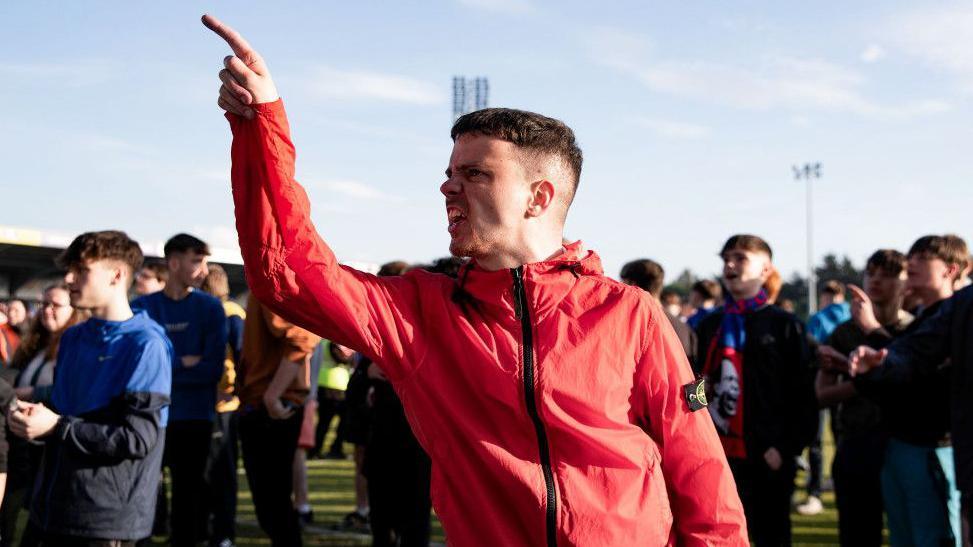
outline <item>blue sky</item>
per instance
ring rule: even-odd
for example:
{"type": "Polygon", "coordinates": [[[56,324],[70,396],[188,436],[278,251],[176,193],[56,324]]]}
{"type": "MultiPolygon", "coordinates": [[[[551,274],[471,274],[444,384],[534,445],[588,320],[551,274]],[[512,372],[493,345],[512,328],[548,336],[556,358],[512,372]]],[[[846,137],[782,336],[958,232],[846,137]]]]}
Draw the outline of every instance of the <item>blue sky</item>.
{"type": "Polygon", "coordinates": [[[701,274],[719,271],[716,251],[730,234],[747,230],[767,237],[785,274],[804,267],[804,187],[792,179],[791,164],[822,161],[824,178],[815,182],[816,254],[847,254],[860,264],[875,247],[906,248],[918,235],[951,231],[971,238],[969,212],[973,199],[970,107],[973,96],[973,4],[930,2],[543,2],[532,0],[445,0],[421,2],[0,3],[0,100],[5,107],[0,138],[1,224],[71,234],[90,229],[120,228],[145,241],[161,241],[177,231],[191,231],[222,247],[236,246],[228,179],[229,131],[215,104],[224,44],[198,23],[202,12],[211,12],[237,28],[266,59],[288,108],[298,152],[298,176],[311,195],[315,224],[343,260],[378,262],[394,259],[426,260],[446,254],[448,235],[439,187],[450,150],[451,77],[458,74],[489,76],[492,105],[531,109],[562,119],[574,128],[587,159],[566,234],[599,251],[610,276],[628,259],[651,256],[674,275],[686,266],[701,274]]]}

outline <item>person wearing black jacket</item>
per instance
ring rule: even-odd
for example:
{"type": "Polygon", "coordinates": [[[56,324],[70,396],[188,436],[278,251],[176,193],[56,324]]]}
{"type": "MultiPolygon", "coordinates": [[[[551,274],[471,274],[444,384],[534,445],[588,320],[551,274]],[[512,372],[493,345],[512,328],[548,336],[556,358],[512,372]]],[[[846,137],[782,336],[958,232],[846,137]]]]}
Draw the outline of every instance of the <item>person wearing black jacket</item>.
{"type": "Polygon", "coordinates": [[[699,373],[706,377],[710,412],[723,442],[745,511],[751,540],[758,545],[790,545],[790,513],[796,470],[795,459],[810,443],[816,434],[818,413],[806,334],[803,324],[793,315],[767,303],[767,295],[762,286],[774,271],[770,246],[758,236],[740,235],[729,238],[720,254],[724,261],[723,280],[727,290],[727,303],[702,320],[697,330],[698,339],[699,373]]]}
{"type": "Polygon", "coordinates": [[[859,348],[851,355],[849,367],[856,374],[855,385],[860,390],[885,385],[909,385],[919,376],[935,370],[948,358],[952,364],[948,384],[940,386],[944,397],[948,392],[950,408],[950,435],[952,443],[957,486],[962,496],[963,530],[964,542],[969,542],[969,516],[973,503],[973,397],[969,397],[973,390],[973,335],[973,287],[966,287],[943,302],[936,311],[906,336],[900,338],[881,351],[864,346],[859,348]]]}
{"type": "MultiPolygon", "coordinates": [[[[855,386],[859,393],[878,402],[882,406],[883,421],[890,434],[882,470],[882,487],[891,541],[895,544],[925,544],[954,543],[961,534],[960,513],[960,493],[956,487],[952,440],[948,434],[950,427],[950,410],[945,391],[950,379],[951,364],[945,357],[935,364],[917,368],[905,383],[876,383],[863,378],[856,379],[855,386]]],[[[959,238],[933,235],[919,238],[908,252],[908,289],[921,299],[924,306],[916,319],[905,332],[904,339],[924,325],[953,294],[953,284],[966,262],[968,253],[965,243],[959,238]]],[[[868,344],[874,347],[886,347],[893,339],[879,327],[868,334],[870,338],[885,338],[885,344],[868,344]]]]}

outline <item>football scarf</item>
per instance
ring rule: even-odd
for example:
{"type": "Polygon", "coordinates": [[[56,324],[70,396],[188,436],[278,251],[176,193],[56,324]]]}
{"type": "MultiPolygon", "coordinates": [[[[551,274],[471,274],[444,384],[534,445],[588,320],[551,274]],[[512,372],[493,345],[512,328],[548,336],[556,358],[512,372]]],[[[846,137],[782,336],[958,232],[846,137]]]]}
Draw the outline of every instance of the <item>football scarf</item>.
{"type": "Polygon", "coordinates": [[[745,321],[746,315],[766,305],[768,301],[766,292],[762,289],[754,298],[735,300],[727,293],[721,325],[709,346],[704,373],[710,386],[708,407],[728,458],[747,458],[744,437],[744,376],[745,372],[743,356],[746,336],[745,329],[745,321]]]}

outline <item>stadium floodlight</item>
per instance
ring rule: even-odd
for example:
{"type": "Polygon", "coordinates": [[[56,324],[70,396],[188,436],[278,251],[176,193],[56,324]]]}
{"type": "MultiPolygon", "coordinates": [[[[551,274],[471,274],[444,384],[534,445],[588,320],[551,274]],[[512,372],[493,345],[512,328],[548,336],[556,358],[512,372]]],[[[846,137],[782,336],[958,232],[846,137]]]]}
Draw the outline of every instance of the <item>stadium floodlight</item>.
{"type": "Polygon", "coordinates": [[[817,292],[813,253],[813,220],[812,179],[820,179],[822,165],[819,161],[814,163],[806,163],[802,166],[793,165],[792,170],[796,181],[805,181],[806,189],[806,235],[808,302],[808,317],[817,311],[817,292]]]}
{"type": "Polygon", "coordinates": [[[489,83],[486,77],[467,78],[463,76],[453,76],[453,121],[467,113],[482,109],[487,108],[489,103],[489,83]]]}

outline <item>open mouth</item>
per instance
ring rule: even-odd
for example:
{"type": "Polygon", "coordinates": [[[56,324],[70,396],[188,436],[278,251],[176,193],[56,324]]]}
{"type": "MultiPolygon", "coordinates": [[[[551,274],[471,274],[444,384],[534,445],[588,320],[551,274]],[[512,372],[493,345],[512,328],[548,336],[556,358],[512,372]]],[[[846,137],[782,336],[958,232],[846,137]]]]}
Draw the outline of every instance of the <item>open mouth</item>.
{"type": "Polygon", "coordinates": [[[448,231],[453,235],[462,223],[466,222],[467,218],[465,214],[459,208],[453,207],[447,207],[448,231]]]}

